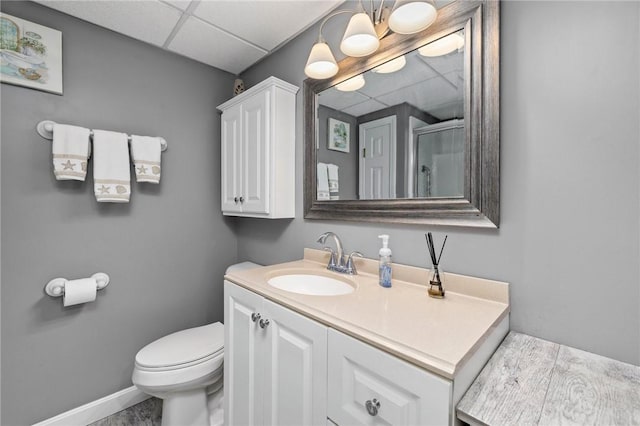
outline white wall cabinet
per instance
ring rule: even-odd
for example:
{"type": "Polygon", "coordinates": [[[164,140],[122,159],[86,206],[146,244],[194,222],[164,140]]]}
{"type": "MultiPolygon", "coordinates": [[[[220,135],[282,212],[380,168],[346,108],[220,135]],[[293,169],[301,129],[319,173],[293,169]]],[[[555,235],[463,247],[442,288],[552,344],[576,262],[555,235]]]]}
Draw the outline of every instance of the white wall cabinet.
{"type": "Polygon", "coordinates": [[[225,393],[225,425],[325,425],[327,417],[326,410],[327,388],[327,327],[291,311],[225,280],[225,352],[224,357],[225,393]]]}
{"type": "Polygon", "coordinates": [[[295,99],[298,88],[273,76],[217,107],[222,112],[221,123],[221,208],[224,215],[270,218],[291,218],[295,216],[295,99]]]}

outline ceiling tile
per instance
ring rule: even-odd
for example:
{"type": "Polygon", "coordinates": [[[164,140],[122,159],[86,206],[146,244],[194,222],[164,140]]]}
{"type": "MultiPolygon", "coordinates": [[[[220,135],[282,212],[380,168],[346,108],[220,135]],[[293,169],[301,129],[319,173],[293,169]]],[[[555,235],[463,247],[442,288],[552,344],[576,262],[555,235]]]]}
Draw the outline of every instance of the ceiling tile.
{"type": "Polygon", "coordinates": [[[370,99],[364,102],[350,107],[345,109],[344,112],[353,116],[358,117],[382,109],[386,108],[388,106],[374,99],[370,99]]]}
{"type": "Polygon", "coordinates": [[[169,50],[229,72],[237,74],[244,70],[268,53],[252,46],[196,18],[189,17],[185,22],[167,47],[169,50]]]}
{"type": "Polygon", "coordinates": [[[185,11],[191,3],[191,0],[160,0],[166,3],[170,4],[179,9],[185,11]]]}
{"type": "Polygon", "coordinates": [[[356,91],[346,92],[339,91],[333,87],[321,92],[318,96],[318,104],[326,106],[343,112],[346,108],[367,101],[369,98],[356,91]]]}
{"type": "Polygon", "coordinates": [[[277,46],[303,31],[344,0],[304,1],[293,1],[255,0],[253,1],[202,1],[192,13],[198,17],[267,50],[272,50],[277,46]]]}
{"type": "Polygon", "coordinates": [[[85,1],[51,1],[37,1],[46,6],[120,33],[154,45],[162,46],[181,16],[181,12],[166,4],[156,1],[113,1],[107,0],[85,1]]]}

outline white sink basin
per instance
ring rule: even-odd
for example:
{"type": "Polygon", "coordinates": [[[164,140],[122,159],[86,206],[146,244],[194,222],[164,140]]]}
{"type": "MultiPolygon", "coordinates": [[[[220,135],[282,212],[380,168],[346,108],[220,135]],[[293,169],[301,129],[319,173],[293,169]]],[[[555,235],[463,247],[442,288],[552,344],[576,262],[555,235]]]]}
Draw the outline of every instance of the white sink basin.
{"type": "Polygon", "coordinates": [[[281,275],[271,278],[266,282],[271,286],[286,291],[305,295],[324,296],[330,296],[343,295],[351,293],[355,290],[354,286],[344,281],[321,275],[303,274],[291,274],[287,275],[281,275]]]}

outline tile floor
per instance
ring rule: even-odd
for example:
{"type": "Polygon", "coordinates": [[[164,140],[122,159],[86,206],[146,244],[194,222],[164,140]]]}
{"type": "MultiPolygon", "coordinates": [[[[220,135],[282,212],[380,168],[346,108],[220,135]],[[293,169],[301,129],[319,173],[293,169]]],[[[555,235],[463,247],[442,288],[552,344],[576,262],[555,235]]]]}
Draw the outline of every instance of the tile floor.
{"type": "Polygon", "coordinates": [[[162,400],[153,397],[140,403],[93,423],[87,426],[160,426],[162,414],[162,400]]]}

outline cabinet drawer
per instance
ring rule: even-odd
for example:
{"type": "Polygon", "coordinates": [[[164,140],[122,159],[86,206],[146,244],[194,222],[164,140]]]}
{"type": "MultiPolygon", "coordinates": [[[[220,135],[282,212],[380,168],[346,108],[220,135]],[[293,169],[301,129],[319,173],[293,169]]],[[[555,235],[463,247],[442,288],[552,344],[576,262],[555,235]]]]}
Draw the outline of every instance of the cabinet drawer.
{"type": "Polygon", "coordinates": [[[338,425],[446,425],[450,423],[451,382],[419,368],[371,346],[329,328],[328,337],[328,390],[328,417],[338,425]],[[365,406],[369,400],[370,410],[365,406]]]}

